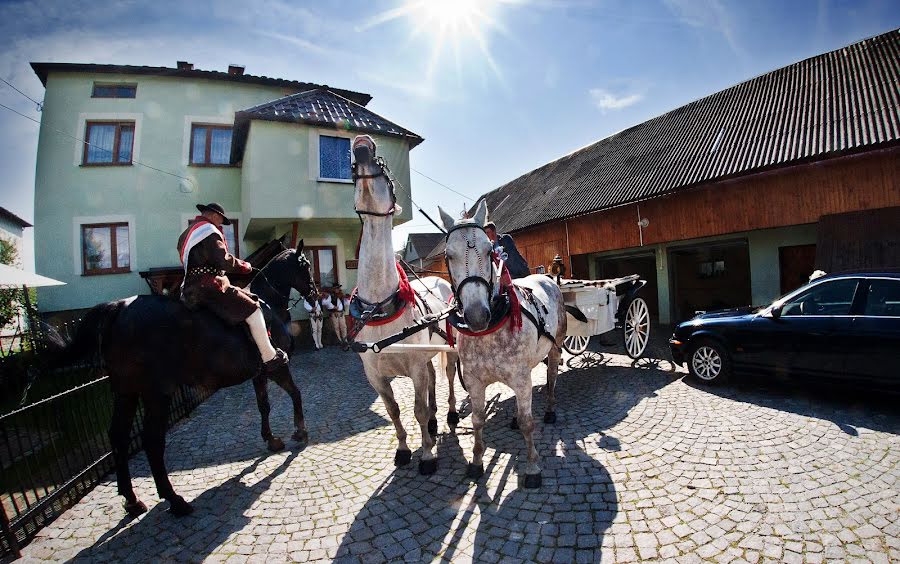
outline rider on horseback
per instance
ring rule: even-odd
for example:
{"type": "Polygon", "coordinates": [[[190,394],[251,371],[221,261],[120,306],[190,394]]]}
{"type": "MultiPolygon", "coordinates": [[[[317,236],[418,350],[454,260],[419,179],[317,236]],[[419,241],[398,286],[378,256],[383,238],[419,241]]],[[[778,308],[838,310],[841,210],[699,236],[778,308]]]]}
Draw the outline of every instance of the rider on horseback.
{"type": "Polygon", "coordinates": [[[197,208],[201,213],[188,228],[180,235],[177,247],[186,272],[182,286],[182,300],[190,309],[203,305],[231,325],[246,321],[264,363],[264,369],[269,372],[287,363],[287,356],[283,350],[272,347],[257,296],[244,289],[230,285],[227,273],[247,274],[253,270],[250,264],[231,255],[228,250],[221,226],[231,224],[218,202],[207,205],[197,204],[197,208]]]}

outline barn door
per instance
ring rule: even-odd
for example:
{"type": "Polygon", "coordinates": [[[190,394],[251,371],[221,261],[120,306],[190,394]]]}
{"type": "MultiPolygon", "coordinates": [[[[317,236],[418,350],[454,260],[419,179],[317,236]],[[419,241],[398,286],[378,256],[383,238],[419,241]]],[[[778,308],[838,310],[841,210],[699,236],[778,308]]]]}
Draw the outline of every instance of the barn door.
{"type": "Polygon", "coordinates": [[[807,282],[810,275],[815,270],[816,244],[788,246],[779,248],[780,284],[780,293],[783,295],[798,288],[807,282]]]}

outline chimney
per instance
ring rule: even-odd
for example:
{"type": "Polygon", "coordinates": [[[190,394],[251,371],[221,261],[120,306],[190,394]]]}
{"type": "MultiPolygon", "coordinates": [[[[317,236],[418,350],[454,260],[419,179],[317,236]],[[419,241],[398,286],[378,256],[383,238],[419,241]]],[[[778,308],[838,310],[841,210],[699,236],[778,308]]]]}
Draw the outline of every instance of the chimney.
{"type": "Polygon", "coordinates": [[[228,67],[228,75],[240,76],[244,74],[245,67],[240,65],[230,64],[228,67]]]}
{"type": "Polygon", "coordinates": [[[193,64],[190,63],[186,61],[177,61],[177,69],[180,70],[186,70],[188,71],[193,70],[193,64]]]}

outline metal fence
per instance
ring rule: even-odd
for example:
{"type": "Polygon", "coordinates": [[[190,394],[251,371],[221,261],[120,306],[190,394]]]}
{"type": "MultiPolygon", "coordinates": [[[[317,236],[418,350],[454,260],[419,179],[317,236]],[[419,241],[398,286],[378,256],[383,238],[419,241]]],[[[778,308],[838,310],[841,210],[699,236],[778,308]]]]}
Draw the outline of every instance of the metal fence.
{"type": "MultiPolygon", "coordinates": [[[[107,433],[112,411],[112,396],[107,377],[97,365],[82,365],[40,374],[36,380],[41,383],[65,383],[70,389],[50,395],[43,392],[32,397],[35,402],[0,416],[0,558],[19,554],[19,549],[33,538],[39,530],[73,505],[115,468],[107,433]]],[[[183,387],[172,397],[170,424],[184,417],[208,397],[209,393],[183,387]]],[[[143,410],[141,406],[133,428],[129,456],[140,450],[143,410]]]]}

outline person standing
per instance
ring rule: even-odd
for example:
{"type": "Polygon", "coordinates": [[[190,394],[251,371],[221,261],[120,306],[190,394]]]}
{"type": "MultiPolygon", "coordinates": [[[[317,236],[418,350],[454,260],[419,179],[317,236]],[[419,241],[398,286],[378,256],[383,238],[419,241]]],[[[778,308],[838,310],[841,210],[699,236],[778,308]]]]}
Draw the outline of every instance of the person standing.
{"type": "Polygon", "coordinates": [[[484,229],[499,256],[504,262],[509,271],[512,278],[522,278],[531,274],[530,269],[527,262],[518,251],[510,234],[497,234],[496,227],[493,222],[486,222],[484,229]]]}
{"type": "Polygon", "coordinates": [[[317,350],[323,348],[321,339],[324,314],[322,308],[319,296],[315,294],[312,294],[303,299],[304,307],[309,316],[314,345],[317,350]]]}
{"type": "Polygon", "coordinates": [[[265,371],[270,372],[286,364],[288,359],[284,351],[272,346],[257,296],[244,289],[230,285],[227,273],[247,274],[253,270],[250,264],[233,256],[229,253],[221,225],[230,225],[230,221],[225,215],[223,207],[217,203],[196,206],[201,213],[179,237],[177,246],[185,274],[181,289],[181,299],[190,310],[205,307],[232,326],[244,321],[249,326],[251,335],[259,350],[265,371]]]}
{"type": "Polygon", "coordinates": [[[326,293],[322,300],[323,309],[328,313],[335,335],[341,345],[345,344],[346,338],[346,325],[344,321],[344,309],[343,296],[339,288],[332,293],[326,293]]]}

